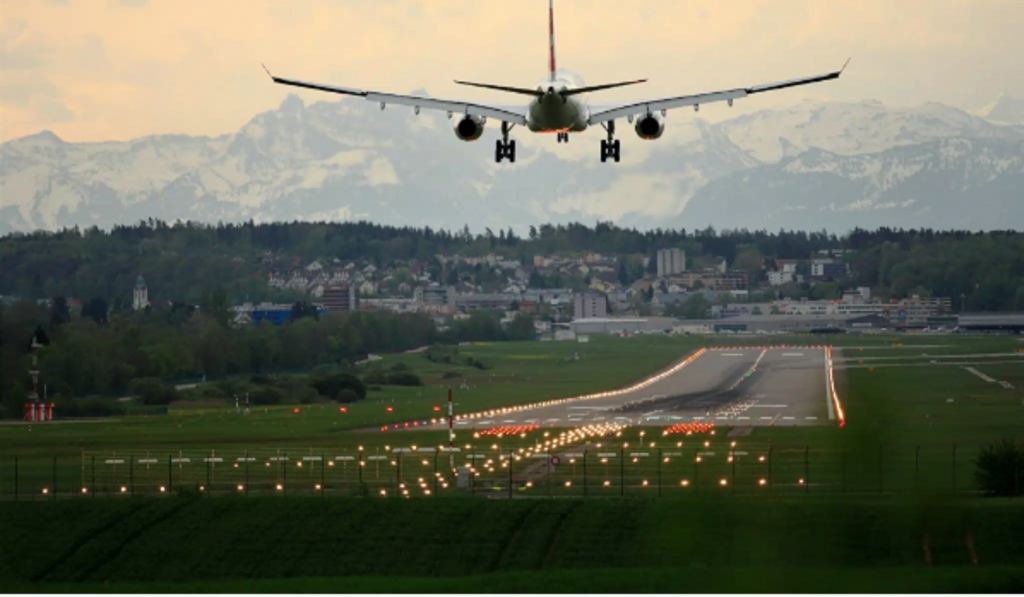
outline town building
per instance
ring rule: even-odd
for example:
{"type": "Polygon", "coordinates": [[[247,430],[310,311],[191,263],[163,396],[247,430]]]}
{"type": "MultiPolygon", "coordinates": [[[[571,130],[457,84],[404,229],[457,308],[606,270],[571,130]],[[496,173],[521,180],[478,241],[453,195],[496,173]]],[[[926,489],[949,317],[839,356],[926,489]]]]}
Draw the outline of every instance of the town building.
{"type": "Polygon", "coordinates": [[[663,249],[658,251],[657,256],[657,273],[658,277],[665,277],[678,274],[686,271],[685,256],[685,252],[680,249],[663,249]]]}
{"type": "Polygon", "coordinates": [[[325,289],[322,296],[324,308],[329,311],[348,312],[357,311],[359,303],[359,295],[355,285],[343,284],[325,289]]]}
{"type": "Polygon", "coordinates": [[[144,310],[151,305],[148,298],[148,288],[141,273],[138,277],[133,290],[133,301],[132,305],[133,310],[138,311],[144,310]]]}
{"type": "Polygon", "coordinates": [[[603,318],[607,316],[607,302],[604,296],[593,294],[580,294],[575,297],[574,304],[574,315],[575,319],[603,318]]]}

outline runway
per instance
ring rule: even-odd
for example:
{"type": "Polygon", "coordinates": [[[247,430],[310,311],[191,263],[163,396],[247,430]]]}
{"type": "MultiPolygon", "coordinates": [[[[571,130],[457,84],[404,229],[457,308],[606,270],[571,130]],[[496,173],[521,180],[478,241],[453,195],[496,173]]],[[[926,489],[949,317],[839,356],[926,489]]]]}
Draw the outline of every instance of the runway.
{"type": "Polygon", "coordinates": [[[547,427],[571,427],[594,423],[613,422],[656,427],[691,421],[704,421],[726,426],[805,425],[829,423],[831,398],[828,385],[826,349],[821,347],[784,348],[759,348],[720,348],[706,350],[686,366],[643,388],[612,396],[569,402],[457,421],[456,428],[480,430],[493,427],[536,424],[547,427]]]}

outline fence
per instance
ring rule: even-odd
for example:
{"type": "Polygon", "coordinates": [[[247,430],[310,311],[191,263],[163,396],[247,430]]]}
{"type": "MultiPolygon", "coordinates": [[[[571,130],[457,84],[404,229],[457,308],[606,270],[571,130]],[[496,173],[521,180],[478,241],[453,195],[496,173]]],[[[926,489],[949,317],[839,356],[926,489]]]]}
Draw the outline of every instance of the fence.
{"type": "Polygon", "coordinates": [[[784,447],[747,442],[740,448],[704,447],[699,443],[675,447],[597,447],[593,444],[525,457],[519,450],[495,445],[444,451],[432,447],[333,451],[326,448],[155,452],[82,452],[80,456],[56,458],[0,457],[0,499],[21,500],[170,495],[185,492],[209,495],[289,495],[419,497],[454,495],[501,497],[578,497],[718,495],[891,494],[975,492],[973,455],[952,446],[892,446],[854,453],[810,447],[784,447]]]}

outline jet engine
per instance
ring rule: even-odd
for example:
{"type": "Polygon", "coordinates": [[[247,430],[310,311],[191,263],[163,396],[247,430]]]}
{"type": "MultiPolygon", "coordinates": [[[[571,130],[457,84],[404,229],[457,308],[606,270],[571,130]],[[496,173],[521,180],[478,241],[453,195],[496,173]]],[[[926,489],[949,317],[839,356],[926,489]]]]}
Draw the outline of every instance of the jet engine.
{"type": "Polygon", "coordinates": [[[469,142],[474,141],[480,138],[485,130],[486,118],[470,115],[466,115],[456,123],[454,128],[456,136],[461,140],[469,142]]]}
{"type": "Polygon", "coordinates": [[[653,140],[661,137],[665,128],[664,119],[660,113],[654,112],[638,117],[635,123],[635,131],[640,138],[646,140],[653,140]]]}

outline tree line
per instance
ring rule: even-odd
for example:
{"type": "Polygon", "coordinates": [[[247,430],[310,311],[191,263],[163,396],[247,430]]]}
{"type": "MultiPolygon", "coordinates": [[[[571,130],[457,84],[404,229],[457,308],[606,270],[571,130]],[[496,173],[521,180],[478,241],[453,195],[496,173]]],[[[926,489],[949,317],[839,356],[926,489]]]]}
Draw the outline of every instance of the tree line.
{"type": "Polygon", "coordinates": [[[533,319],[521,314],[505,327],[496,313],[475,312],[440,332],[432,318],[418,314],[398,314],[387,312],[316,314],[296,305],[299,316],[289,324],[233,327],[224,315],[199,309],[115,313],[105,321],[68,314],[66,304],[55,300],[49,308],[24,299],[10,306],[0,306],[0,405],[7,416],[20,417],[25,399],[31,390],[29,345],[36,330],[42,330],[49,341],[39,352],[40,380],[50,400],[102,396],[125,396],[140,388],[140,380],[169,381],[281,372],[309,371],[323,364],[344,369],[371,352],[397,352],[441,343],[452,344],[464,341],[494,341],[531,339],[534,335],[533,319]]]}
{"type": "MultiPolygon", "coordinates": [[[[536,255],[601,253],[618,259],[621,282],[628,283],[655,271],[658,249],[683,248],[692,267],[709,266],[720,256],[732,267],[747,271],[753,281],[763,280],[776,259],[805,259],[822,251],[855,251],[846,258],[853,266],[854,276],[842,283],[871,287],[879,297],[898,299],[914,294],[959,297],[968,310],[1024,310],[1024,233],[1013,231],[978,232],[892,229],[856,230],[844,235],[801,231],[700,230],[664,229],[641,231],[608,223],[531,226],[524,238],[511,231],[472,233],[467,226],[458,231],[386,226],[363,222],[328,223],[320,222],[207,224],[150,220],[105,231],[95,227],[10,235],[0,238],[0,294],[36,299],[63,296],[105,300],[113,310],[126,309],[136,277],[143,272],[150,286],[150,299],[199,304],[206,293],[222,283],[228,303],[269,300],[289,303],[306,298],[296,292],[272,288],[266,283],[269,271],[319,259],[366,260],[380,267],[414,260],[439,281],[451,283],[470,278],[478,282],[494,273],[486,268],[443,268],[436,258],[438,254],[477,256],[493,253],[531,265],[536,255]]],[[[534,277],[536,283],[549,287],[574,285],[574,280],[534,277]]]]}

